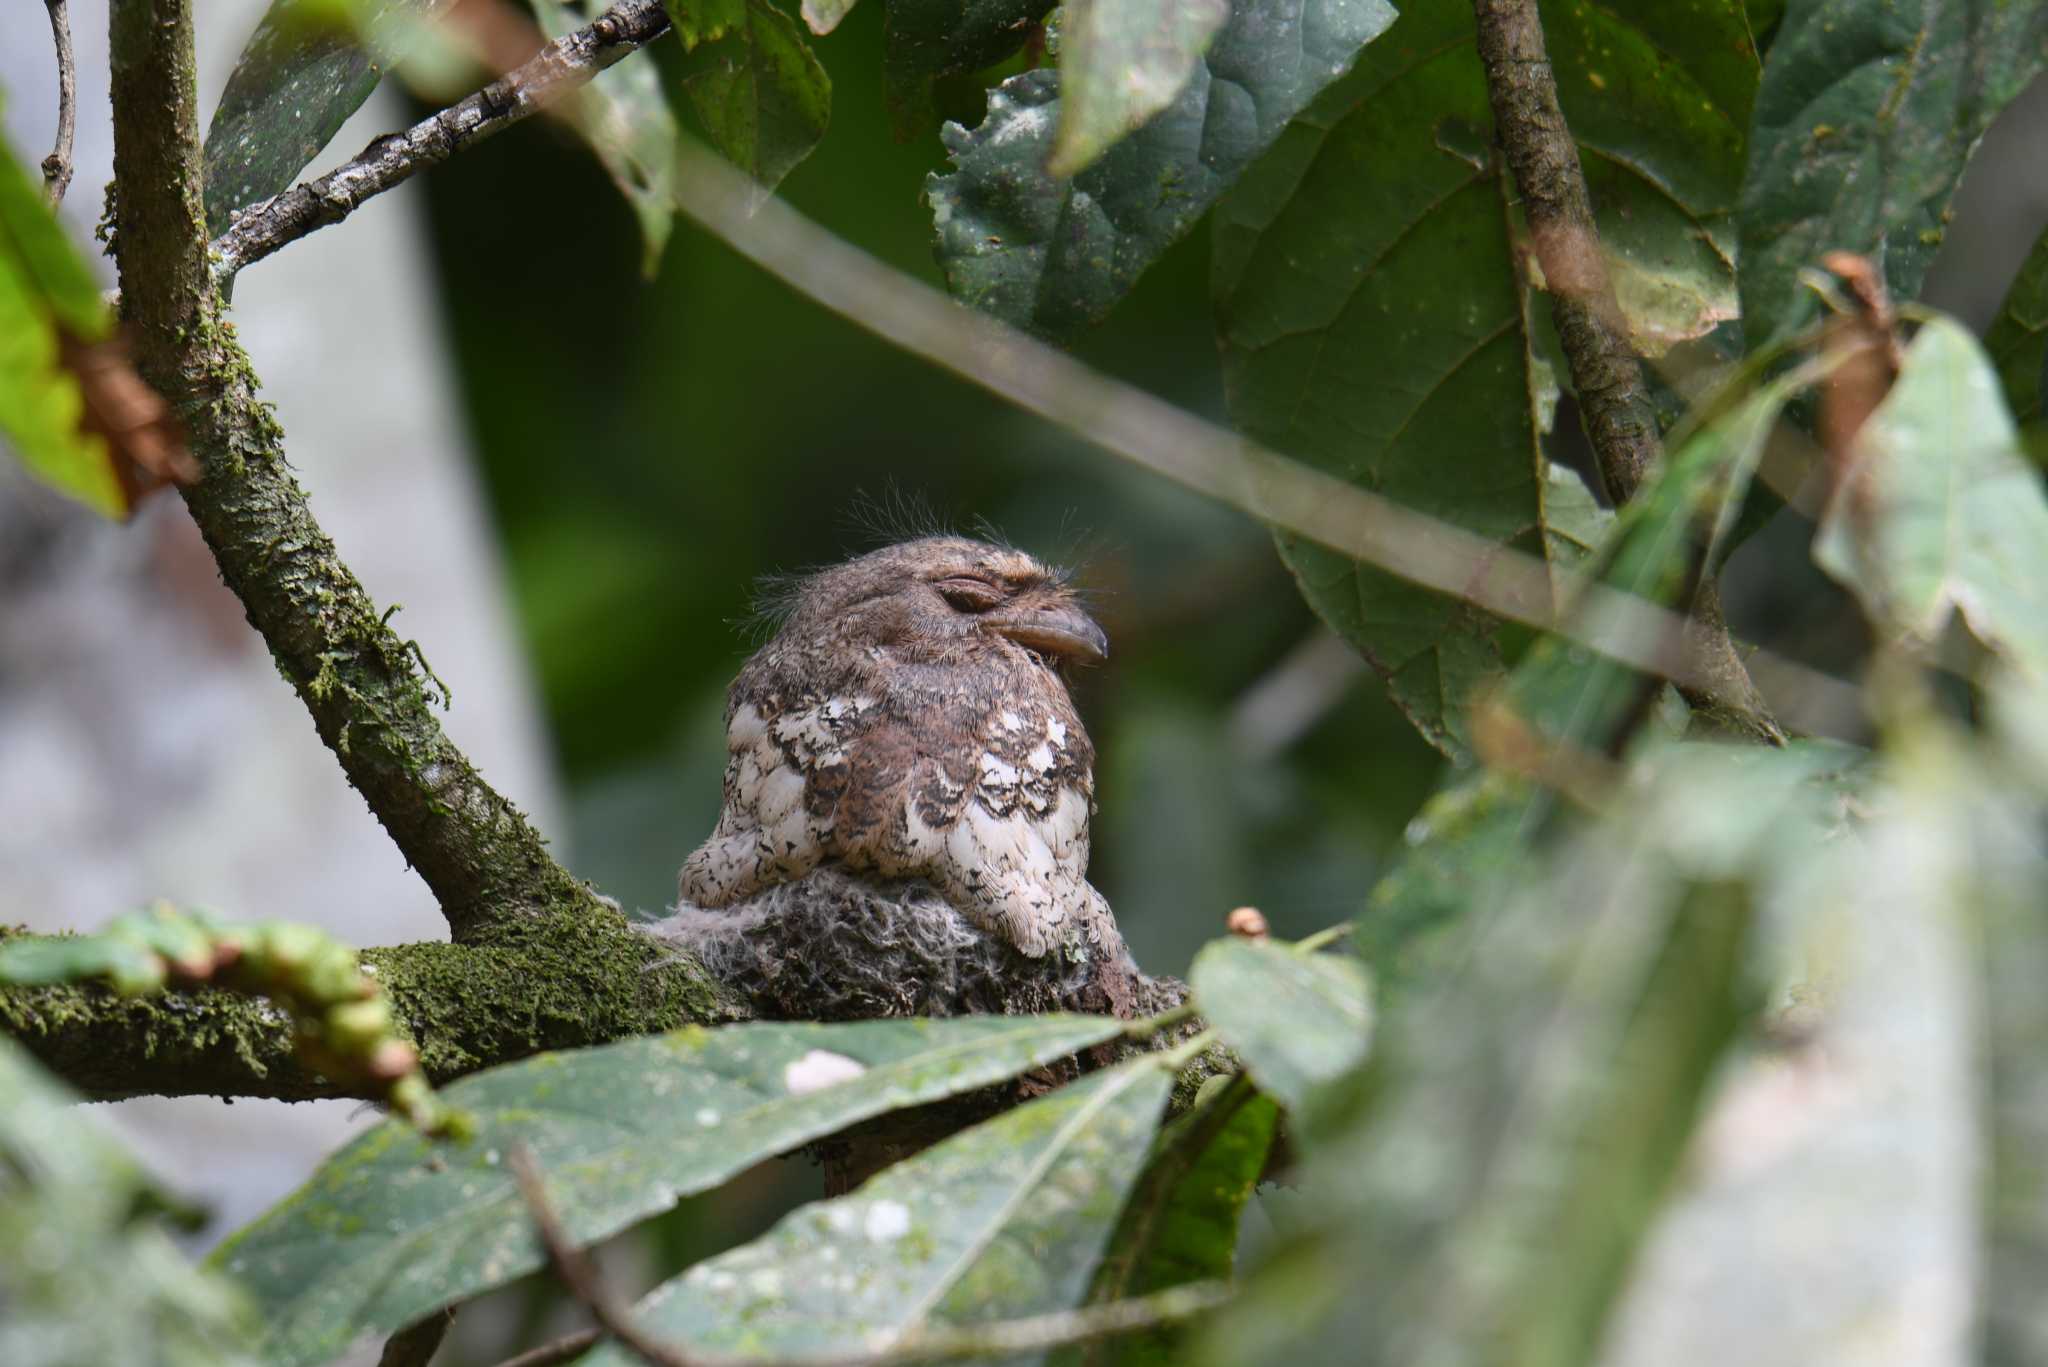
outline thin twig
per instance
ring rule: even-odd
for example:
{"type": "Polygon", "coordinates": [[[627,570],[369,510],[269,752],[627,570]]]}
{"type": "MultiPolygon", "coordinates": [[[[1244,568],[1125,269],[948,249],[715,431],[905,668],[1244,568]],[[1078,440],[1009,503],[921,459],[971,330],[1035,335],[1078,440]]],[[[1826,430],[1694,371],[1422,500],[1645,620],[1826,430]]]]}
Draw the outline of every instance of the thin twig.
{"type": "Polygon", "coordinates": [[[76,125],[76,84],[75,59],[68,15],[68,0],[45,0],[53,35],[58,83],[58,121],[54,148],[41,164],[47,194],[53,206],[61,203],[73,176],[73,153],[76,125]]]}
{"type": "Polygon", "coordinates": [[[641,1330],[630,1308],[617,1296],[588,1257],[567,1238],[547,1198],[533,1153],[522,1144],[513,1147],[508,1155],[509,1167],[532,1217],[554,1271],[574,1297],[589,1309],[599,1328],[653,1367],[698,1367],[698,1362],[641,1330]]]}
{"type": "MultiPolygon", "coordinates": [[[[531,1151],[520,1145],[508,1153],[508,1162],[554,1269],[573,1295],[589,1309],[602,1330],[653,1367],[907,1367],[911,1364],[1021,1355],[1177,1322],[1221,1307],[1235,1294],[1228,1285],[1214,1281],[1189,1283],[1146,1296],[1007,1321],[916,1330],[886,1347],[864,1352],[795,1354],[767,1357],[680,1348],[649,1337],[583,1253],[568,1240],[547,1199],[531,1151]]],[[[533,1354],[501,1367],[530,1367],[533,1354]]],[[[554,1351],[552,1343],[534,1352],[554,1351]]]]}
{"type": "MultiPolygon", "coordinates": [[[[1483,64],[1498,138],[1514,176],[1598,469],[1610,501],[1618,507],[1635,497],[1659,459],[1661,444],[1641,365],[1610,281],[1576,142],[1565,120],[1546,47],[1537,0],[1474,0],[1477,50],[1483,64]]],[[[1693,672],[1704,677],[1704,685],[1673,677],[1709,726],[1778,745],[1785,739],[1731,641],[1708,564],[1697,565],[1686,646],[1693,672]]],[[[1655,694],[1652,684],[1643,690],[1642,713],[1655,694]]]]}
{"type": "Polygon", "coordinates": [[[593,1328],[581,1330],[562,1336],[498,1363],[495,1367],[556,1367],[581,1355],[593,1347],[604,1337],[603,1331],[593,1328]]]}
{"type": "Polygon", "coordinates": [[[621,0],[587,26],[547,44],[533,58],[459,102],[399,133],[378,138],[353,161],[241,211],[227,231],[212,243],[216,274],[224,282],[243,268],[323,226],[340,222],[364,201],[554,103],[646,43],[669,31],[670,21],[660,0],[621,0]]]}
{"type": "MultiPolygon", "coordinates": [[[[779,198],[760,199],[750,179],[687,139],[679,148],[674,186],[678,208],[738,252],[806,296],[875,335],[1062,427],[1117,456],[1260,520],[1503,617],[1562,634],[1611,658],[1744,708],[1744,696],[1694,660],[1686,646],[1688,619],[1641,599],[1399,504],[1258,445],[963,306],[809,221],[779,198]],[[1579,607],[1574,621],[1559,621],[1552,594],[1579,607]]],[[[1812,733],[1849,733],[1862,720],[1860,693],[1852,686],[1789,660],[1758,651],[1749,667],[1772,686],[1774,707],[1812,733]]]]}

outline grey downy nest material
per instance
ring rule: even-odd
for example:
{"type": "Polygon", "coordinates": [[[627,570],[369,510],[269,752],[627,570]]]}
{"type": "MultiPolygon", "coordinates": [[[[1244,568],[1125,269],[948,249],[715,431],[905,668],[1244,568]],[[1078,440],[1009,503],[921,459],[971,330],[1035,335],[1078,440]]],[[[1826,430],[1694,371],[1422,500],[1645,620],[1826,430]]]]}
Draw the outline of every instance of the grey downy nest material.
{"type": "Polygon", "coordinates": [[[831,1020],[926,1015],[1015,1014],[1070,1010],[1135,1018],[1172,1008],[1185,1000],[1186,986],[1173,978],[1149,978],[1138,971],[1099,893],[1090,888],[1089,914],[1073,916],[1044,954],[1032,957],[971,922],[923,880],[878,880],[826,864],[791,882],[768,887],[732,906],[708,910],[683,901],[666,919],[648,924],[646,932],[696,959],[765,1018],[831,1020]]]}

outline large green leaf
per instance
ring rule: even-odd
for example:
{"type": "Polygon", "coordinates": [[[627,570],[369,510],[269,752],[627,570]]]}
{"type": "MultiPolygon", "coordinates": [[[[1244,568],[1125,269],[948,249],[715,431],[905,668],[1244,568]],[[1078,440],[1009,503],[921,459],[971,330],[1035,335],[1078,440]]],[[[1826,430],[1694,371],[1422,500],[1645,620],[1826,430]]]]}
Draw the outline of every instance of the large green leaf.
{"type": "Polygon", "coordinates": [[[1308,102],[1350,66],[1360,48],[1385,30],[1394,17],[1387,0],[1235,0],[1230,16],[1173,102],[1069,181],[1057,180],[1046,168],[1062,121],[1061,73],[1038,69],[1010,79],[990,93],[987,116],[972,132],[950,124],[943,133],[955,171],[928,181],[941,264],[955,296],[1004,320],[1053,338],[1066,338],[1105,315],[1155,259],[1195,223],[1308,102]]]}
{"type": "Polygon", "coordinates": [[[1984,338],[1985,347],[1995,360],[2010,410],[2020,423],[2039,422],[2048,414],[2044,406],[2044,378],[2048,378],[2048,233],[2044,233],[2027,257],[1984,338]]]}
{"type": "Polygon", "coordinates": [[[4,141],[0,141],[0,429],[27,467],[40,478],[108,516],[123,516],[127,507],[105,439],[84,429],[86,410],[83,389],[65,359],[66,345],[104,340],[112,327],[90,270],[63,232],[40,188],[4,141]]]}
{"type": "Polygon", "coordinates": [[[1455,973],[1383,1016],[1354,1122],[1321,1138],[1303,1175],[1310,1242],[1288,1247],[1252,1277],[1240,1311],[1217,1325],[1207,1362],[1282,1361],[1576,1364],[1588,1361],[1630,1261],[1686,1151],[1696,1108],[1753,996],[1752,925],[1765,896],[1749,890],[1762,869],[1800,867],[1841,807],[1836,775],[1855,758],[1839,749],[1668,743],[1645,755],[1625,794],[1597,819],[1568,814],[1521,859],[1515,879],[1490,883],[1461,917],[1471,928],[1455,973]]]}
{"type": "MultiPolygon", "coordinates": [[[[1169,1072],[1149,1057],[1104,1070],[971,1129],[881,1173],[850,1195],[801,1207],[755,1242],[705,1262],[649,1293],[635,1309],[642,1326],[670,1343],[765,1357],[882,1350],[923,1329],[1060,1311],[1080,1303],[1145,1155],[1172,1082],[1169,1072]]],[[[588,1367],[629,1367],[635,1356],[612,1344],[581,1360],[588,1367]]]]}
{"type": "Polygon", "coordinates": [[[1060,75],[1063,98],[1048,171],[1055,177],[1069,177],[1099,157],[1112,144],[1172,103],[1193,75],[1198,60],[1232,10],[1228,0],[1069,0],[1061,30],[1060,75]]]}
{"type": "Polygon", "coordinates": [[[204,189],[209,235],[223,232],[237,210],[284,191],[374,90],[385,72],[358,34],[395,16],[416,19],[436,13],[448,0],[273,0],[228,78],[204,144],[204,189]]]}
{"type": "Polygon", "coordinates": [[[1746,332],[1755,341],[1775,340],[1815,316],[1818,300],[1797,285],[1797,273],[1831,250],[1851,250],[1879,260],[1894,298],[1914,298],[1942,238],[1951,199],[1971,153],[1992,119],[2048,60],[2048,8],[2036,3],[1971,0],[1791,0],[1776,36],[1756,108],[1741,206],[1741,303],[1746,332]]]}
{"type": "Polygon", "coordinates": [[[1930,645],[1958,611],[1978,638],[2003,653],[2036,681],[2048,680],[2048,506],[2038,473],[2025,458],[1990,360],[1970,332],[1949,318],[1926,322],[1907,351],[1897,381],[1856,437],[1850,467],[1829,501],[1813,546],[1816,563],[1856,595],[1873,623],[1885,635],[1930,645]]]}
{"type": "Polygon", "coordinates": [[[1239,1057],[1260,1088],[1292,1110],[1301,1111],[1314,1091],[1354,1068],[1367,1054],[1372,1024],[1367,975],[1356,961],[1336,955],[1302,954],[1282,946],[1230,938],[1211,942],[1195,957],[1189,976],[1200,1013],[1239,1057]]]}
{"type": "MultiPolygon", "coordinates": [[[[1973,961],[1978,922],[1971,826],[1975,783],[1947,743],[1922,735],[1887,755],[1885,784],[1857,795],[1866,825],[1794,824],[1804,838],[1761,869],[1756,900],[1774,922],[1768,940],[1782,948],[1773,970],[1793,985],[1780,999],[1789,1028],[1725,1070],[1685,1179],[1660,1217],[1606,1347],[1611,1367],[1650,1367],[1691,1361],[1908,1364],[1979,1359],[1964,1353],[1973,1309],[1982,1304],[1979,1203],[1987,1194],[1980,1066],[1985,992],[1973,961]]],[[[2008,1307],[2039,1322],[2039,1268],[2023,1261],[2007,1270],[2026,1288],[2008,1307]]],[[[2040,862],[2034,851],[2029,911],[2039,937],[2040,862]]],[[[2039,966],[2039,938],[2014,968],[2039,966]]],[[[2039,1148],[2021,1159],[2016,1177],[2038,1168],[2039,1148]]],[[[1732,793],[1702,792],[1698,808],[1732,793]]],[[[2024,996],[2039,1003],[2038,977],[2024,996]]]]}
{"type": "MultiPolygon", "coordinates": [[[[651,54],[635,52],[599,74],[575,96],[574,123],[635,214],[643,242],[643,272],[654,276],[671,230],[674,215],[672,183],[678,126],[663,91],[660,73],[651,54]]],[[[586,25],[606,7],[596,0],[532,0],[541,29],[552,40],[586,25]]]]}
{"type": "Polygon", "coordinates": [[[80,1098],[51,1079],[13,1040],[0,1035],[0,1361],[11,1367],[79,1367],[117,1363],[127,1367],[241,1367],[248,1362],[246,1308],[228,1280],[191,1268],[160,1225],[165,1202],[129,1156],[86,1111],[80,1098]]]}
{"type": "Polygon", "coordinates": [[[794,20],[766,0],[747,0],[745,19],[710,48],[711,65],[688,78],[686,86],[691,104],[716,150],[754,179],[763,194],[769,192],[818,145],[830,120],[831,82],[794,20]]]}
{"type": "MultiPolygon", "coordinates": [[[[1229,1279],[1236,1261],[1241,1214],[1265,1168],[1278,1123],[1278,1108],[1270,1098],[1250,1093],[1247,1083],[1216,1081],[1194,1111],[1169,1124],[1160,1132],[1151,1160],[1126,1205],[1089,1294],[1090,1304],[1120,1301],[1196,1281],[1229,1279]]],[[[1060,1353],[1052,1361],[1059,1367],[1162,1367],[1185,1360],[1186,1334],[1180,1327],[1160,1327],[1144,1333],[1099,1341],[1060,1353]]]]}
{"type": "MultiPolygon", "coordinates": [[[[1518,271],[1513,189],[1490,145],[1491,114],[1468,5],[1460,0],[1413,0],[1387,35],[1366,49],[1355,72],[1297,120],[1217,210],[1214,281],[1232,418],[1252,436],[1348,480],[1505,544],[1545,553],[1551,486],[1538,443],[1552,373],[1534,303],[1518,271]]],[[[1546,33],[1566,110],[1588,170],[1619,291],[1645,349],[1705,333],[1733,313],[1733,208],[1741,174],[1742,127],[1756,73],[1739,4],[1546,5],[1546,33]]],[[[1449,754],[1469,754],[1466,717],[1475,700],[1505,675],[1500,624],[1486,614],[1285,534],[1280,548],[1315,609],[1367,657],[1418,730],[1449,754]]]]}
{"type": "Polygon", "coordinates": [[[565,1054],[547,1054],[460,1080],[442,1096],[476,1120],[476,1137],[458,1147],[428,1141],[388,1121],[329,1160],[307,1186],[225,1244],[215,1260],[247,1284],[264,1314],[266,1361],[275,1365],[324,1363],[362,1332],[395,1330],[442,1305],[505,1283],[544,1264],[544,1255],[504,1157],[515,1144],[531,1148],[570,1238],[594,1241],[726,1179],[754,1163],[880,1113],[965,1092],[1112,1038],[1123,1028],[1114,1021],[1072,1015],[866,1022],[840,1025],[752,1024],[717,1030],[692,1029],[565,1054]]]}

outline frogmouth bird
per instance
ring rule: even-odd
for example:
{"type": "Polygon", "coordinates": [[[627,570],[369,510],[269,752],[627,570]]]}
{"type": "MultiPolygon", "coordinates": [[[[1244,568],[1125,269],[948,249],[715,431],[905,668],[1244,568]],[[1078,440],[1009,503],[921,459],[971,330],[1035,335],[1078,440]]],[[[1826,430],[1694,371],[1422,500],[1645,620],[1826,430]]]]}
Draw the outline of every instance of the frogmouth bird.
{"type": "Polygon", "coordinates": [[[973,924],[1037,959],[1071,936],[1116,940],[1106,905],[1087,881],[1094,750],[1067,691],[1063,669],[1104,659],[1107,639],[1060,573],[1020,551],[955,536],[934,536],[887,547],[795,581],[776,635],[746,662],[730,689],[726,714],[728,759],[717,827],[681,868],[680,895],[700,908],[729,908],[828,864],[880,878],[924,881],[973,924]]]}

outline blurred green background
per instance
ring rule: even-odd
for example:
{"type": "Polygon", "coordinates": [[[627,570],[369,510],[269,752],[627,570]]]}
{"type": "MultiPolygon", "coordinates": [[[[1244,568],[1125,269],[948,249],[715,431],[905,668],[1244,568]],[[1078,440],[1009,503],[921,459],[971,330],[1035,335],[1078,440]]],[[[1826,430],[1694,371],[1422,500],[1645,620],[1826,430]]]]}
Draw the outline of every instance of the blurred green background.
{"type": "MultiPolygon", "coordinates": [[[[1341,651],[1288,658],[1316,627],[1258,525],[1133,469],[887,346],[803,299],[683,222],[654,282],[640,280],[637,228],[601,168],[561,132],[534,120],[447,163],[427,183],[450,337],[571,803],[570,855],[579,872],[643,913],[672,899],[675,868],[715,819],[722,762],[722,693],[754,640],[744,621],[759,576],[830,562],[888,539],[889,505],[920,505],[960,529],[984,521],[1029,550],[1076,565],[1113,644],[1110,663],[1078,680],[1078,700],[1101,753],[1093,872],[1148,971],[1178,973],[1233,905],[1258,904],[1283,934],[1305,933],[1354,915],[1383,858],[1435,778],[1438,761],[1341,651]],[[1277,668],[1290,688],[1253,689],[1277,668]]],[[[892,141],[881,88],[881,6],[863,6],[817,47],[834,80],[833,129],[783,188],[795,206],[890,263],[938,284],[921,186],[945,162],[935,129],[907,145],[892,141]]],[[[1200,413],[1221,417],[1220,376],[1208,311],[1206,232],[1176,248],[1079,352],[1093,364],[1200,413]]],[[[948,117],[979,120],[983,82],[964,79],[939,91],[948,117]]]]}

